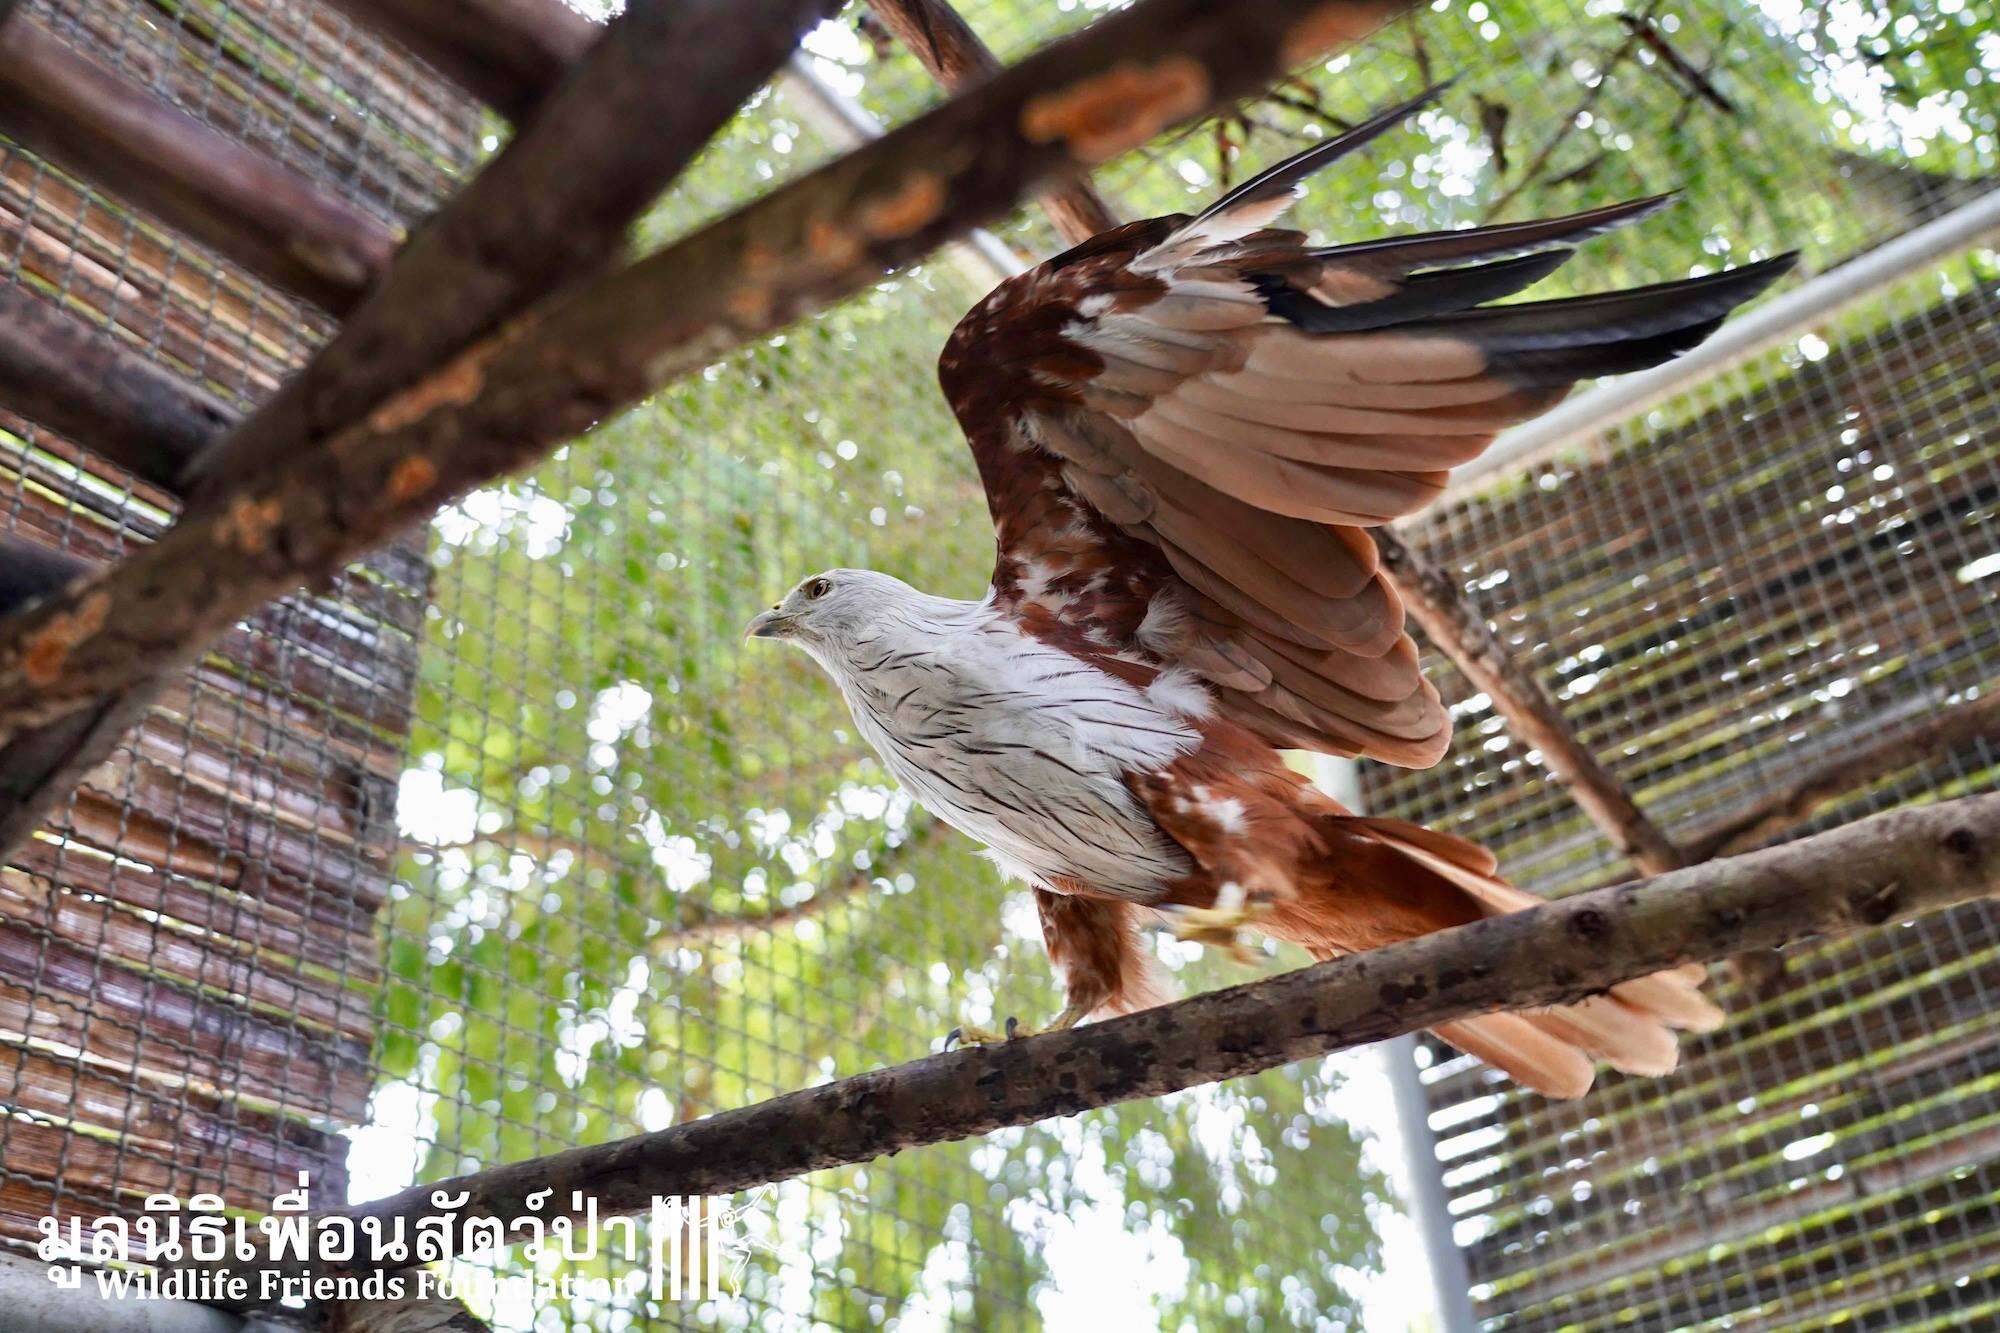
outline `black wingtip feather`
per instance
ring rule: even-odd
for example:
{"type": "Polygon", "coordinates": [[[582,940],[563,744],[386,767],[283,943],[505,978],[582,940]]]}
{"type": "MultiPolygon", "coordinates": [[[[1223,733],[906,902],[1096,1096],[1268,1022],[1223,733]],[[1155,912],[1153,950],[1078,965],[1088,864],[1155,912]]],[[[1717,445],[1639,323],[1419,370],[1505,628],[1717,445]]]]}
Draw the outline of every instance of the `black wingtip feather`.
{"type": "Polygon", "coordinates": [[[1413,274],[1404,280],[1404,291],[1447,288],[1457,291],[1482,290],[1486,293],[1458,308],[1465,308],[1520,291],[1552,273],[1576,254],[1573,247],[1552,247],[1548,249],[1473,266],[1433,269],[1413,274]]]}
{"type": "Polygon", "coordinates": [[[1314,172],[1369,143],[1436,100],[1457,81],[1451,78],[1427,88],[1411,99],[1380,112],[1354,128],[1308,148],[1260,172],[1230,190],[1197,215],[1196,222],[1205,221],[1232,208],[1266,200],[1290,188],[1314,172]]]}
{"type": "Polygon", "coordinates": [[[1462,311],[1445,320],[1401,325],[1406,332],[1441,334],[1464,338],[1491,353],[1552,349],[1638,340],[1664,334],[1723,316],[1761,293],[1797,263],[1795,252],[1701,277],[1588,296],[1462,311]]]}
{"type": "Polygon", "coordinates": [[[1398,274],[1441,263],[1493,259],[1537,251],[1558,244],[1574,244],[1651,217],[1679,200],[1678,190],[1558,217],[1451,230],[1392,236],[1319,248],[1310,252],[1316,258],[1384,274],[1398,274]]]}
{"type": "Polygon", "coordinates": [[[1488,357],[1488,371],[1523,389],[1572,384],[1580,380],[1634,373],[1661,365],[1701,344],[1727,321],[1724,315],[1653,337],[1585,346],[1495,354],[1488,357]]]}
{"type": "Polygon", "coordinates": [[[1575,253],[1571,249],[1559,248],[1476,266],[1429,271],[1409,277],[1394,294],[1380,299],[1337,307],[1328,305],[1270,275],[1253,279],[1269,311],[1306,332],[1317,334],[1359,332],[1462,311],[1522,291],[1552,273],[1575,253]]]}

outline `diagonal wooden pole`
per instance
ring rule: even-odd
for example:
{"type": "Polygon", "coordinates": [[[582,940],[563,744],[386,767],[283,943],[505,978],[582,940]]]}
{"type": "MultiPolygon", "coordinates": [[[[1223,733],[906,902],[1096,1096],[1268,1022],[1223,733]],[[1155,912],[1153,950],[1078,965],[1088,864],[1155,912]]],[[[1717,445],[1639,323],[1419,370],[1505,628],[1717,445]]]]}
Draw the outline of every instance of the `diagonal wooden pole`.
{"type": "MultiPolygon", "coordinates": [[[[886,28],[902,42],[942,87],[958,91],[993,75],[1002,68],[1001,62],[946,0],[869,0],[869,6],[886,28]]],[[[1038,194],[1038,202],[1066,243],[1078,244],[1120,225],[1121,220],[1086,178],[1081,178],[1054,185],[1038,194]]]]}
{"type": "Polygon", "coordinates": [[[204,508],[276,460],[317,445],[388,398],[440,369],[451,357],[563,285],[603,271],[623,258],[630,226],[744,102],[780,68],[804,31],[838,4],[833,0],[635,0],[539,104],[532,123],[412,235],[380,282],[326,346],[272,398],[192,461],[180,479],[194,509],[204,508]]]}
{"type": "MultiPolygon", "coordinates": [[[[777,68],[830,0],[640,0],[607,29],[564,85],[549,92],[540,115],[479,177],[419,229],[332,342],[275,396],[224,434],[175,441],[185,460],[170,486],[188,496],[189,510],[169,539],[209,518],[244,479],[275,460],[297,461],[319,446],[328,432],[366,415],[391,394],[436,373],[467,344],[564,284],[604,270],[620,257],[629,225],[700,147],[777,68]]],[[[164,658],[158,672],[146,671],[73,707],[41,710],[0,725],[0,853],[19,845],[138,719],[170,672],[164,658]]],[[[183,592],[198,592],[221,547],[188,562],[179,581],[183,592]]],[[[74,609],[54,612],[63,638],[79,624],[74,609]]],[[[190,664],[205,641],[183,644],[173,663],[190,664]]],[[[303,575],[271,593],[274,597],[306,580],[303,575]]]]}

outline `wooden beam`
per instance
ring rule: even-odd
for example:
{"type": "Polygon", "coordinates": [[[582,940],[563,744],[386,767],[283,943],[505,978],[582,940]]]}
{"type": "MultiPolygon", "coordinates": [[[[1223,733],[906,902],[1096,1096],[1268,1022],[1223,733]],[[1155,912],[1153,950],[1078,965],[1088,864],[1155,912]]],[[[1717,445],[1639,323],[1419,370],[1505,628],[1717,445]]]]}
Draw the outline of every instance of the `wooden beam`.
{"type": "MultiPolygon", "coordinates": [[[[418,230],[380,286],[306,368],[232,432],[212,440],[178,470],[174,481],[189,503],[170,540],[214,513],[244,476],[277,459],[293,459],[322,442],[325,432],[371,413],[388,396],[435,373],[463,346],[566,282],[604,270],[619,254],[632,219],[789,54],[797,37],[830,0],[763,0],[757,9],[723,0],[645,1],[628,9],[536,120],[470,185],[418,230]]],[[[111,749],[171,673],[163,661],[161,673],[146,673],[70,714],[20,718],[0,730],[0,850],[30,835],[57,801],[111,749]]],[[[353,546],[349,559],[375,543],[353,546]]]]}
{"type": "Polygon", "coordinates": [[[1487,695],[1518,740],[1541,753],[1545,765],[1586,814],[1626,857],[1648,873],[1659,874],[1685,866],[1688,860],[1644,812],[1616,776],[1578,739],[1559,707],[1532,673],[1523,670],[1467,600],[1453,577],[1405,542],[1397,531],[1385,527],[1373,531],[1385,568],[1389,570],[1410,614],[1433,645],[1456,665],[1474,687],[1487,695]]]}
{"type": "MultiPolygon", "coordinates": [[[[959,91],[1001,70],[1001,62],[946,0],[869,0],[869,6],[885,27],[903,43],[943,88],[959,91]]],[[[1040,192],[1037,200],[1067,244],[1075,245],[1120,225],[1120,219],[1086,179],[1078,178],[1040,192]]]]}
{"type": "Polygon", "coordinates": [[[1244,0],[1223,10],[1202,0],[1141,0],[870,145],[788,185],[657,255],[566,287],[311,448],[289,451],[142,551],[0,624],[0,736],[13,737],[153,684],[198,657],[207,643],[259,606],[301,585],[323,582],[354,557],[472,488],[523,467],[674,378],[859,289],[1011,207],[1025,189],[1080,173],[1117,152],[1256,90],[1277,73],[1371,32],[1408,0],[1244,0]],[[1104,93],[1115,88],[1117,115],[1104,115],[1104,93]]]}
{"type": "Polygon", "coordinates": [[[607,26],[569,79],[549,94],[530,126],[413,234],[378,287],[304,369],[228,436],[200,455],[180,479],[193,511],[204,508],[270,463],[317,445],[400,390],[439,370],[449,358],[565,283],[599,272],[622,255],[632,223],[746,100],[783,65],[802,33],[834,6],[836,0],[640,0],[607,26]]]}
{"type": "Polygon", "coordinates": [[[398,240],[393,229],[275,161],[106,69],[58,39],[25,12],[0,23],[0,131],[70,172],[219,253],[273,285],[329,311],[340,312],[354,304],[387,262],[398,240]]]}
{"type": "Polygon", "coordinates": [[[0,535],[0,616],[9,613],[31,600],[48,594],[90,570],[90,562],[25,539],[15,533],[0,535]]]}
{"type": "Polygon", "coordinates": [[[0,403],[154,485],[171,490],[188,461],[237,419],[233,409],[78,317],[19,287],[0,288],[0,403]]]}
{"type": "Polygon", "coordinates": [[[728,1194],[765,1183],[1253,1073],[1482,1013],[1571,1002],[1658,970],[1833,932],[1875,927],[2000,893],[2000,794],[1899,810],[1783,846],[1602,890],[1080,1028],[939,1055],[834,1082],[654,1133],[500,1166],[412,1189],[347,1211],[348,1217],[416,1220],[432,1213],[432,1191],[470,1196],[458,1216],[525,1216],[527,1196],[549,1189],[559,1210],[577,1190],[609,1214],[642,1211],[657,1197],[728,1194]]]}
{"type": "Polygon", "coordinates": [[[1798,828],[1829,802],[1924,761],[1942,758],[1953,750],[1979,740],[2000,743],[2000,690],[1954,705],[1940,707],[1915,725],[1882,728],[1865,742],[1844,748],[1818,764],[1786,774],[1760,791],[1756,799],[1728,813],[1723,820],[1706,825],[1685,840],[1690,861],[1737,854],[1763,846],[1798,828]]]}
{"type": "Polygon", "coordinates": [[[519,123],[598,37],[599,26],[559,0],[328,0],[331,5],[385,35],[425,61],[444,78],[519,123]]]}

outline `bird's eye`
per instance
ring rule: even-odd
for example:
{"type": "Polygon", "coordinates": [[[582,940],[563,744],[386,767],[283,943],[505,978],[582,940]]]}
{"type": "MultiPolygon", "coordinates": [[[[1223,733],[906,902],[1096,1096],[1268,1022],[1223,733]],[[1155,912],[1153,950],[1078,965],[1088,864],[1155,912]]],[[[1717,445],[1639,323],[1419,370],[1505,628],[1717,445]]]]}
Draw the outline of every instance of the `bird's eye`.
{"type": "Polygon", "coordinates": [[[816,578],[808,583],[806,587],[806,594],[809,599],[820,599],[830,591],[831,585],[826,578],[816,578]]]}

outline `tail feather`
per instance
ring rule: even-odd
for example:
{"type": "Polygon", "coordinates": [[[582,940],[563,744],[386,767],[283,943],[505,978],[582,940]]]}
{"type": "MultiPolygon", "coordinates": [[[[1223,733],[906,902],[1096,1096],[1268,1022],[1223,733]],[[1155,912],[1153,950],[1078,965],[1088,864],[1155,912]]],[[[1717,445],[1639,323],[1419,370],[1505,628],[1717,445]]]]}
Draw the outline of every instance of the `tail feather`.
{"type": "MultiPolygon", "coordinates": [[[[1470,920],[1503,915],[1541,904],[1541,899],[1497,877],[1491,854],[1461,838],[1393,820],[1328,814],[1320,828],[1332,850],[1322,875],[1307,875],[1300,884],[1301,896],[1271,918],[1270,929],[1322,955],[1368,947],[1391,938],[1409,938],[1470,920]]],[[[1633,1075],[1656,1076],[1672,1072],[1679,1058],[1675,1029],[1706,1033],[1722,1024],[1724,1013],[1699,990],[1706,968],[1689,964],[1616,985],[1609,992],[1567,1005],[1477,1017],[1440,1025],[1434,1031],[1443,1041],[1507,1073],[1513,1080],[1553,1098],[1579,1097],[1589,1089],[1595,1061],[1633,1075]]]]}
{"type": "Polygon", "coordinates": [[[1406,843],[1483,877],[1492,878],[1497,874],[1498,862],[1492,852],[1478,844],[1452,834],[1396,820],[1355,816],[1348,819],[1351,824],[1375,832],[1389,841],[1406,843]]]}
{"type": "Polygon", "coordinates": [[[1691,981],[1677,971],[1658,973],[1613,986],[1610,994],[1628,1005],[1655,1016],[1662,1022],[1679,1029],[1697,1032],[1711,1032],[1722,1026],[1726,1017],[1723,1011],[1698,989],[1699,981],[1691,981]]]}
{"type": "Polygon", "coordinates": [[[1658,1019],[1609,996],[1592,996],[1574,1004],[1545,1010],[1526,1011],[1523,1015],[1531,1024],[1623,1072],[1651,1076],[1669,1074],[1678,1064],[1678,1043],[1670,1030],[1658,1019]]]}
{"type": "Polygon", "coordinates": [[[1498,1069],[1522,1085],[1551,1098],[1571,1099],[1583,1096],[1593,1083],[1594,1071],[1590,1057],[1573,1044],[1542,1029],[1518,1013],[1496,1013],[1439,1025],[1433,1032],[1444,1041],[1498,1069]]]}

